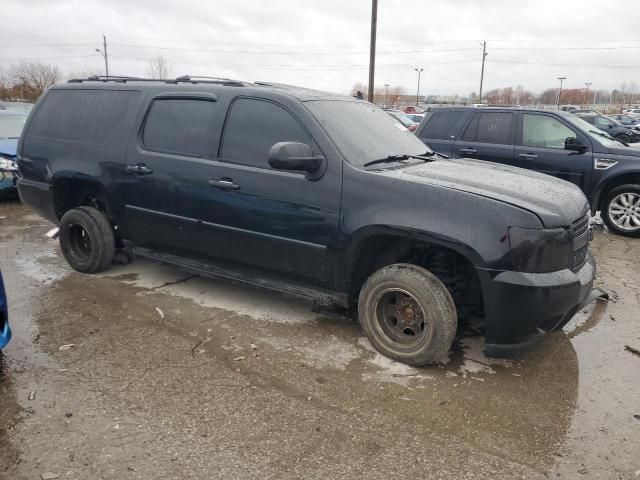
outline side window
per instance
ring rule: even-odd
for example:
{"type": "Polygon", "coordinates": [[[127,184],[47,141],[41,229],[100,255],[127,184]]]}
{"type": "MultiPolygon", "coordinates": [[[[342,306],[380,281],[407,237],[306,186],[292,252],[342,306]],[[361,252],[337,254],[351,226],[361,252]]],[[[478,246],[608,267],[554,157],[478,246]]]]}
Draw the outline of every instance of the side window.
{"type": "Polygon", "coordinates": [[[38,108],[29,127],[27,135],[65,141],[96,144],[102,144],[112,138],[137,105],[136,101],[139,95],[138,91],[95,89],[55,89],[47,93],[42,103],[38,108]]]}
{"type": "Polygon", "coordinates": [[[522,144],[525,146],[564,149],[565,141],[568,138],[576,138],[575,132],[556,119],[552,117],[544,115],[523,114],[523,140],[522,144]]]}
{"type": "Polygon", "coordinates": [[[450,139],[451,135],[451,131],[456,122],[460,119],[464,112],[454,111],[431,112],[429,117],[421,133],[421,138],[426,139],[450,139]]]}
{"type": "Polygon", "coordinates": [[[220,155],[221,159],[235,163],[269,169],[268,156],[270,150],[275,143],[288,141],[305,143],[313,147],[313,142],[308,134],[297,120],[284,108],[270,101],[244,98],[240,98],[233,102],[229,113],[224,131],[220,155]]]}
{"type": "Polygon", "coordinates": [[[496,144],[511,145],[511,130],[514,117],[513,113],[507,112],[485,112],[476,114],[463,135],[462,140],[467,141],[483,143],[496,144]]]}
{"type": "Polygon", "coordinates": [[[596,117],[595,120],[595,125],[607,127],[613,124],[612,123],[607,119],[604,117],[596,117]]]}
{"type": "Polygon", "coordinates": [[[215,103],[211,101],[185,98],[183,99],[157,99],[153,101],[145,122],[142,138],[142,142],[145,148],[157,151],[199,157],[204,155],[207,143],[210,137],[210,121],[215,103]]]}

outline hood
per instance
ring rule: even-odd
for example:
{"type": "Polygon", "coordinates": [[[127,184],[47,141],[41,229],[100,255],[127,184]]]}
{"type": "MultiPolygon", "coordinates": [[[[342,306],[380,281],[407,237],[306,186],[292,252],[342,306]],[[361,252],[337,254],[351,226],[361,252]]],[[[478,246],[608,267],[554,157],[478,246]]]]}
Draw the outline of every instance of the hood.
{"type": "Polygon", "coordinates": [[[15,158],[16,156],[18,141],[18,139],[0,139],[0,156],[8,157],[11,158],[15,158]]]}
{"type": "Polygon", "coordinates": [[[640,160],[640,147],[625,147],[621,145],[620,148],[606,148],[606,152],[613,155],[617,155],[629,157],[634,157],[633,160],[640,160]]]}
{"type": "Polygon", "coordinates": [[[384,174],[397,177],[404,180],[450,188],[497,200],[529,211],[537,215],[546,228],[565,227],[586,214],[589,209],[587,199],[581,190],[575,185],[551,176],[519,168],[483,161],[468,159],[438,160],[399,170],[385,170],[384,174]]]}

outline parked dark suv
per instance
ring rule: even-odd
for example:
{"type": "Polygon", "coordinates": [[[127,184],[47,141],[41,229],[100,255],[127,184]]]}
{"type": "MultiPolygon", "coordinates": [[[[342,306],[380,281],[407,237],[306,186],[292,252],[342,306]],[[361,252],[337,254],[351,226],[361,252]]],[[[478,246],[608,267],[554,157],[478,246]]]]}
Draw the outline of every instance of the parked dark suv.
{"type": "Polygon", "coordinates": [[[119,248],[192,271],[311,298],[317,302],[356,308],[364,331],[376,348],[393,358],[416,366],[439,360],[451,347],[459,320],[485,319],[487,354],[500,355],[517,352],[544,333],[562,327],[580,307],[593,299],[594,262],[589,250],[588,202],[577,186],[548,176],[475,160],[453,161],[440,158],[376,106],[353,98],[282,85],[184,77],[169,81],[95,78],[55,86],[42,96],[29,118],[18,148],[21,200],[59,227],[60,247],[71,267],[86,274],[106,269],[119,248]]]}
{"type": "Polygon", "coordinates": [[[577,185],[588,196],[592,212],[601,211],[603,220],[609,228],[617,234],[635,237],[640,236],[640,149],[631,147],[596,128],[575,115],[565,112],[522,109],[457,107],[430,110],[415,134],[433,150],[454,158],[472,158],[525,168],[561,178],[577,185]]]}

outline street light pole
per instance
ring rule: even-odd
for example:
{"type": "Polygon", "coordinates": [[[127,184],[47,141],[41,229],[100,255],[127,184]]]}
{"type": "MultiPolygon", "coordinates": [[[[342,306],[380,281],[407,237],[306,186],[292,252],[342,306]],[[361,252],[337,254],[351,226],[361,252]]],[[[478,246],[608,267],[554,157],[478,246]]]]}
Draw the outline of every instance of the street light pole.
{"type": "Polygon", "coordinates": [[[368,96],[368,101],[373,103],[374,97],[374,83],[375,63],[376,41],[377,15],[378,0],[372,0],[371,28],[370,51],[369,73],[368,96]]]}
{"type": "Polygon", "coordinates": [[[558,94],[557,105],[558,109],[560,108],[561,96],[563,83],[566,78],[568,77],[557,77],[558,80],[560,80],[560,86],[558,94]]]}
{"type": "Polygon", "coordinates": [[[419,98],[420,86],[420,82],[421,74],[424,69],[421,67],[417,68],[415,68],[415,71],[418,72],[418,82],[417,87],[416,102],[416,106],[420,105],[419,104],[419,98]]]}
{"type": "Polygon", "coordinates": [[[483,41],[482,45],[483,45],[482,63],[481,74],[479,93],[479,103],[482,103],[482,99],[483,83],[484,76],[485,60],[487,55],[486,50],[486,41],[483,41]]]}
{"type": "Polygon", "coordinates": [[[96,48],[95,51],[99,53],[103,56],[105,63],[105,74],[108,78],[109,74],[108,58],[106,37],[103,33],[103,49],[96,48]]]}
{"type": "Polygon", "coordinates": [[[390,85],[391,84],[384,84],[385,90],[385,97],[384,104],[386,108],[389,108],[388,90],[388,89],[390,85]]]}
{"type": "Polygon", "coordinates": [[[593,82],[585,82],[586,90],[585,95],[584,99],[585,98],[584,102],[585,108],[588,100],[589,88],[592,83],[593,82]]]}

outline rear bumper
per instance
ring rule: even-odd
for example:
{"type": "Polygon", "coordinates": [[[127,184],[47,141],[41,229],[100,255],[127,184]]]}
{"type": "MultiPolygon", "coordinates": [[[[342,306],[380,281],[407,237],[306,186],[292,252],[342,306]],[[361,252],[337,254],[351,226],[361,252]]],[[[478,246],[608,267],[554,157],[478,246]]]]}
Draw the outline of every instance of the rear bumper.
{"type": "Polygon", "coordinates": [[[485,311],[487,320],[485,352],[488,356],[497,357],[513,356],[522,352],[549,332],[560,329],[582,308],[599,297],[607,295],[592,288],[597,266],[590,252],[585,263],[576,273],[568,269],[555,272],[538,274],[506,271],[499,273],[483,286],[485,293],[485,311]]]}
{"type": "Polygon", "coordinates": [[[55,210],[53,194],[53,190],[49,184],[20,178],[17,183],[18,190],[22,203],[30,207],[38,214],[44,218],[57,225],[58,219],[55,210]]]}

